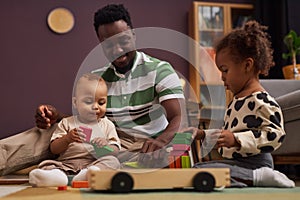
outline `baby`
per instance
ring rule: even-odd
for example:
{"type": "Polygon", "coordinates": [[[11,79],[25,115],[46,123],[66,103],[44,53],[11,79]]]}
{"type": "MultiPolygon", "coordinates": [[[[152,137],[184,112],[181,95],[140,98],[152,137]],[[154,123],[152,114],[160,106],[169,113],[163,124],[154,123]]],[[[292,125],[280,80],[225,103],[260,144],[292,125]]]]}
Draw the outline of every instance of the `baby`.
{"type": "Polygon", "coordinates": [[[107,87],[105,81],[100,77],[94,74],[84,74],[78,81],[75,88],[72,102],[77,114],[73,116],[65,118],[58,123],[57,127],[52,136],[50,146],[51,153],[58,155],[57,160],[45,160],[38,165],[39,169],[32,170],[29,175],[29,183],[34,186],[40,187],[53,186],[58,186],[67,185],[68,181],[67,175],[75,175],[72,181],[82,181],[87,180],[87,173],[89,169],[97,170],[106,169],[117,169],[121,167],[118,159],[115,156],[120,149],[120,141],[116,132],[114,124],[105,117],[107,97],[107,87]],[[97,157],[93,146],[103,147],[104,146],[109,146],[112,150],[111,154],[100,157],[97,157]],[[84,133],[84,127],[88,127],[92,130],[91,139],[91,143],[86,142],[86,136],[84,133]]]}

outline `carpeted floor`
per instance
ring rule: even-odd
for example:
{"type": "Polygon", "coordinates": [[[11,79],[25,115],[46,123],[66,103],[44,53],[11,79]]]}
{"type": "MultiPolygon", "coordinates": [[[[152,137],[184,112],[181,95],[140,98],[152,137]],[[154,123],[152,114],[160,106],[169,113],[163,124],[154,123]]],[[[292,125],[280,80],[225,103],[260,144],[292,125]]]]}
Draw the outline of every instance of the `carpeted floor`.
{"type": "Polygon", "coordinates": [[[204,193],[196,192],[192,190],[173,190],[145,191],[147,190],[139,191],[135,191],[131,193],[125,194],[115,194],[104,191],[100,192],[95,192],[88,189],[79,189],[68,187],[68,189],[64,191],[58,191],[57,188],[35,188],[29,187],[25,189],[1,198],[2,199],[12,200],[16,199],[29,200],[68,200],[95,199],[107,200],[105,199],[132,200],[141,200],[148,199],[155,200],[159,199],[168,200],[186,200],[198,199],[213,200],[218,199],[227,200],[244,200],[248,199],[259,200],[285,200],[289,199],[293,200],[300,199],[300,187],[293,188],[289,189],[275,188],[227,188],[221,191],[216,191],[208,193],[204,193]]]}
{"type": "Polygon", "coordinates": [[[256,200],[286,200],[290,199],[293,200],[300,199],[300,179],[295,180],[296,188],[287,189],[283,188],[226,188],[220,191],[215,191],[208,193],[202,193],[191,190],[150,190],[136,191],[126,194],[116,194],[105,191],[97,192],[86,189],[80,189],[69,187],[64,191],[58,191],[56,187],[42,188],[32,188],[28,183],[28,178],[26,175],[20,179],[20,175],[17,180],[10,176],[7,183],[7,177],[0,177],[0,198],[2,199],[15,200],[13,199],[21,200],[65,200],[98,199],[104,200],[108,199],[129,200],[142,200],[146,199],[157,200],[190,200],[194,199],[201,200],[214,200],[218,199],[227,200],[249,200],[247,199],[256,200]],[[27,183],[23,183],[27,178],[27,183]],[[19,181],[18,185],[16,185],[16,181],[19,181]]]}

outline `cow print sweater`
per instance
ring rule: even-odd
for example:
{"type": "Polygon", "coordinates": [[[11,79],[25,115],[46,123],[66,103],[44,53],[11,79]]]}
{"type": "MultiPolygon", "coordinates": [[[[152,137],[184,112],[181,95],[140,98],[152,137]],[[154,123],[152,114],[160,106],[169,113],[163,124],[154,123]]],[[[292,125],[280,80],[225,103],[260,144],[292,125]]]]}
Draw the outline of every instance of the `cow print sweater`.
{"type": "Polygon", "coordinates": [[[230,104],[229,104],[225,114],[224,129],[229,130],[233,133],[238,143],[240,143],[242,147],[233,147],[229,148],[225,147],[219,148],[219,152],[223,157],[228,158],[248,157],[249,156],[261,153],[269,153],[279,148],[285,137],[285,133],[283,123],[283,117],[281,109],[275,100],[266,92],[256,92],[249,96],[240,98],[234,98],[230,104]]]}

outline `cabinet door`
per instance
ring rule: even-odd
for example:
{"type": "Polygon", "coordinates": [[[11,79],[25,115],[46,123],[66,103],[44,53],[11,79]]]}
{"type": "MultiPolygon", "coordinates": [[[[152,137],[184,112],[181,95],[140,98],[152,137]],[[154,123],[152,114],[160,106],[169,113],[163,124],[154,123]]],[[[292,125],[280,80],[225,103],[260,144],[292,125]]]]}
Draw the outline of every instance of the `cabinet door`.
{"type": "Polygon", "coordinates": [[[197,39],[202,47],[212,47],[217,39],[222,37],[224,34],[224,7],[222,6],[199,5],[197,14],[198,16],[198,27],[197,27],[199,34],[199,38],[197,39]]]}
{"type": "Polygon", "coordinates": [[[242,25],[246,21],[250,19],[253,12],[253,5],[247,4],[216,3],[204,2],[198,2],[194,1],[189,16],[189,34],[199,46],[198,47],[192,46],[190,54],[195,63],[190,64],[189,73],[189,80],[193,90],[192,93],[196,95],[196,97],[200,102],[200,84],[217,84],[224,85],[220,77],[221,76],[219,71],[215,65],[215,53],[213,47],[217,41],[234,28],[242,25]]]}
{"type": "Polygon", "coordinates": [[[243,23],[250,19],[253,11],[253,6],[248,4],[215,3],[205,2],[197,2],[195,1],[189,14],[189,34],[195,41],[191,48],[191,60],[195,62],[190,64],[189,73],[189,80],[193,91],[189,93],[190,95],[190,99],[197,99],[197,101],[201,106],[199,116],[200,121],[205,123],[206,128],[220,128],[222,124],[226,106],[232,98],[232,95],[230,91],[225,91],[224,85],[221,79],[221,74],[215,63],[215,53],[213,49],[217,41],[234,28],[243,25],[243,23]]]}
{"type": "MultiPolygon", "coordinates": [[[[214,3],[214,4],[202,2],[193,2],[193,6],[190,15],[190,21],[189,19],[190,27],[190,35],[195,41],[198,46],[193,46],[190,53],[191,57],[195,62],[193,66],[191,63],[189,71],[190,78],[189,80],[193,90],[193,94],[195,95],[198,102],[201,102],[200,84],[206,84],[207,82],[210,84],[222,84],[220,73],[215,64],[215,54],[213,48],[214,43],[225,34],[226,21],[224,17],[225,15],[225,7],[221,4],[214,3]]],[[[195,97],[190,97],[193,99],[195,97]]]]}

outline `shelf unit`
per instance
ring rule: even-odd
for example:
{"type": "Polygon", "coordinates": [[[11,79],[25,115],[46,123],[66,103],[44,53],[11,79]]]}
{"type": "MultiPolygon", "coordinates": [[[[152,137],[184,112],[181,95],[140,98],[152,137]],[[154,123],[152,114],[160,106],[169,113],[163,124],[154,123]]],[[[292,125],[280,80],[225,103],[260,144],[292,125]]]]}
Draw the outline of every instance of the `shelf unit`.
{"type": "Polygon", "coordinates": [[[215,114],[219,115],[223,107],[224,113],[226,106],[232,98],[232,95],[230,91],[225,91],[224,95],[223,83],[221,79],[221,75],[215,64],[215,54],[213,49],[214,43],[235,28],[242,25],[247,21],[252,18],[254,9],[252,4],[217,3],[193,1],[192,7],[189,13],[189,36],[194,40],[196,45],[191,45],[190,52],[190,57],[194,63],[189,65],[189,79],[191,87],[193,91],[189,93],[191,99],[196,99],[201,106],[199,119],[206,121],[205,117],[210,115],[209,121],[212,121],[215,114]],[[210,103],[216,101],[220,102],[220,96],[226,97],[225,105],[210,103]],[[211,95],[211,92],[215,92],[215,91],[220,93],[211,95]],[[207,92],[207,88],[211,88],[211,90],[207,92]],[[197,96],[192,98],[191,94],[197,96]],[[208,103],[204,102],[210,98],[208,103]]]}
{"type": "Polygon", "coordinates": [[[200,100],[200,84],[222,84],[219,77],[208,77],[215,73],[216,73],[216,76],[221,76],[218,70],[214,64],[214,53],[213,46],[215,42],[229,32],[234,28],[241,25],[252,17],[254,9],[252,4],[247,4],[218,3],[204,2],[200,2],[196,1],[192,3],[192,7],[189,13],[189,36],[194,39],[197,43],[201,45],[201,49],[193,46],[190,53],[191,57],[195,60],[196,66],[190,65],[189,70],[189,80],[191,85],[199,102],[200,100]],[[201,66],[201,60],[202,46],[210,56],[212,60],[213,64],[209,63],[206,69],[205,66],[201,66]],[[205,74],[206,70],[210,71],[206,77],[205,82],[200,76],[201,72],[205,74]],[[216,69],[208,69],[210,67],[216,69]]]}

